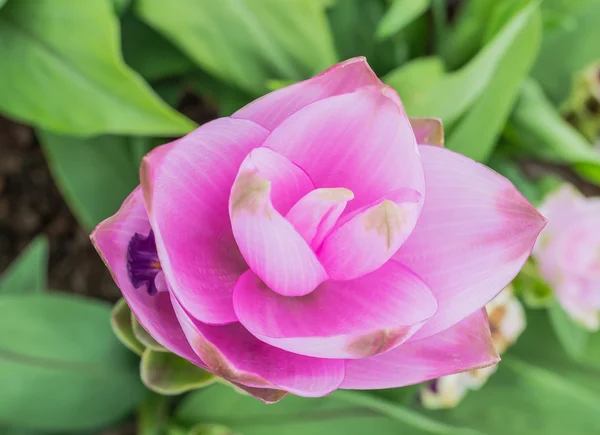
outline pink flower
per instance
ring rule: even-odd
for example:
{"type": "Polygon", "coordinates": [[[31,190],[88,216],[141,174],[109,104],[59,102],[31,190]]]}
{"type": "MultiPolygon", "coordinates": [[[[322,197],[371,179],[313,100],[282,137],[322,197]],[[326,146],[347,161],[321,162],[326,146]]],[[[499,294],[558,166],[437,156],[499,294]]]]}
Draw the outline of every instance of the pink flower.
{"type": "Polygon", "coordinates": [[[439,123],[422,120],[409,121],[397,94],[376,77],[362,57],[340,63],[312,79],[269,93],[230,116],[209,123],[177,141],[158,148],[143,159],[140,184],[115,215],[100,224],[91,237],[140,323],[164,347],[267,401],[277,401],[287,392],[303,396],[323,396],[338,388],[367,389],[397,387],[495,363],[499,359],[491,343],[488,323],[483,307],[510,282],[525,262],[545,221],[508,180],[482,165],[439,146],[421,145],[441,140],[439,123]]]}
{"type": "Polygon", "coordinates": [[[571,185],[563,185],[560,189],[547,197],[540,209],[548,218],[548,226],[542,233],[534,251],[541,275],[554,290],[559,303],[574,320],[591,330],[599,330],[600,298],[600,198],[585,198],[571,185]]]}

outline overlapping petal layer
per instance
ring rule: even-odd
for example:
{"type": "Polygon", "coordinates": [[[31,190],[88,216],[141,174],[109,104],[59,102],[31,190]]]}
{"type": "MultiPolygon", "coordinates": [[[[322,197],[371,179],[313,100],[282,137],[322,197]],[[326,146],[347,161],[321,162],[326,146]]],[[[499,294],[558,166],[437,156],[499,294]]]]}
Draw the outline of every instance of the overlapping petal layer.
{"type": "Polygon", "coordinates": [[[341,387],[345,389],[376,389],[401,387],[459,372],[487,366],[498,362],[499,358],[492,343],[488,320],[484,307],[450,328],[433,336],[421,340],[408,342],[384,354],[364,359],[348,361],[346,365],[346,375],[341,387]]]}
{"type": "Polygon", "coordinates": [[[404,267],[394,262],[390,262],[374,272],[352,281],[327,281],[307,296],[290,298],[279,295],[268,288],[250,271],[244,274],[237,283],[234,292],[234,306],[241,323],[254,335],[262,341],[295,353],[323,358],[362,358],[388,351],[406,340],[436,312],[437,304],[432,293],[418,277],[404,267]]]}
{"type": "Polygon", "coordinates": [[[393,258],[406,265],[424,280],[434,293],[439,304],[439,310],[413,338],[414,340],[430,336],[448,328],[485,305],[511,281],[521,268],[531,252],[537,236],[545,224],[545,220],[508,180],[486,167],[464,156],[436,146],[420,146],[423,165],[427,182],[427,190],[424,206],[415,229],[393,258]]]}
{"type": "Polygon", "coordinates": [[[354,192],[354,200],[348,203],[345,213],[372,203],[390,192],[404,188],[424,193],[424,178],[414,136],[408,119],[394,101],[386,96],[380,87],[361,88],[355,92],[332,97],[311,104],[300,110],[281,123],[266,140],[264,145],[285,156],[306,171],[317,188],[346,188],[354,192]]]}
{"type": "Polygon", "coordinates": [[[270,130],[275,128],[290,116],[311,103],[333,96],[352,92],[364,86],[378,86],[383,84],[367,64],[365,57],[356,57],[335,65],[315,77],[278,90],[270,93],[256,100],[234,113],[232,117],[252,120],[270,130]]]}
{"type": "Polygon", "coordinates": [[[173,291],[194,317],[209,323],[221,324],[236,321],[231,301],[231,296],[235,282],[239,276],[247,267],[235,242],[229,221],[228,204],[231,187],[243,160],[252,149],[260,146],[269,133],[264,128],[250,121],[238,119],[222,118],[204,125],[183,138],[154,150],[144,158],[141,173],[145,202],[156,238],[159,256],[167,279],[173,291]]]}
{"type": "Polygon", "coordinates": [[[284,351],[259,340],[251,334],[239,323],[217,326],[204,324],[192,318],[180,304],[173,298],[174,309],[191,346],[212,372],[230,381],[257,388],[283,389],[292,393],[309,397],[322,396],[338,388],[344,377],[344,360],[312,358],[284,351]]]}
{"type": "Polygon", "coordinates": [[[290,210],[286,215],[286,219],[293,225],[296,230],[309,244],[313,250],[317,250],[321,245],[324,239],[334,227],[345,208],[348,202],[354,198],[353,194],[350,190],[343,188],[322,188],[314,190],[299,200],[290,210]]]}
{"type": "Polygon", "coordinates": [[[410,235],[415,226],[421,210],[423,197],[419,192],[409,189],[399,189],[388,194],[371,204],[360,209],[348,216],[347,220],[334,229],[324,242],[318,253],[318,257],[331,279],[338,280],[345,280],[354,279],[376,270],[384,264],[391,258],[410,235]]]}
{"type": "Polygon", "coordinates": [[[251,152],[243,162],[232,188],[229,204],[229,213],[234,236],[238,246],[250,269],[275,291],[285,296],[301,296],[309,293],[328,277],[326,272],[307,242],[296,230],[290,222],[283,217],[273,204],[276,200],[284,213],[312,188],[312,184],[304,172],[284,157],[266,148],[260,148],[251,152]]]}
{"type": "Polygon", "coordinates": [[[171,306],[169,293],[162,291],[152,297],[145,288],[133,288],[127,269],[127,254],[129,243],[135,234],[147,235],[150,231],[150,225],[143,201],[141,188],[138,187],[131,193],[117,213],[97,226],[91,236],[91,240],[105,263],[110,270],[114,280],[119,287],[127,303],[139,322],[157,342],[178,355],[191,361],[203,367],[203,363],[189,346],[171,306]]]}

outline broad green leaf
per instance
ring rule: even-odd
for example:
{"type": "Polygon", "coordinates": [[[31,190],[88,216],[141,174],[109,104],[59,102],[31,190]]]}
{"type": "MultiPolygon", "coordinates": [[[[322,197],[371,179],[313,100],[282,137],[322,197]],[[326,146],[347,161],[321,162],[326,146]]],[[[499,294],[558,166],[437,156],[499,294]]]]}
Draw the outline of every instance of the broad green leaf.
{"type": "Polygon", "coordinates": [[[171,398],[153,393],[148,395],[144,401],[139,407],[137,413],[137,430],[136,435],[161,435],[165,434],[166,427],[169,420],[170,406],[170,399],[171,398]]]}
{"type": "Polygon", "coordinates": [[[187,133],[194,124],[167,106],[138,75],[124,64],[120,55],[118,23],[110,0],[83,1],[57,0],[19,0],[9,2],[0,11],[0,56],[3,60],[0,76],[0,111],[7,115],[42,128],[61,133],[77,135],[91,135],[104,133],[177,135],[187,133]]]}
{"type": "Polygon", "coordinates": [[[177,395],[185,392],[202,388],[211,384],[216,380],[215,376],[199,367],[180,357],[169,352],[155,351],[151,349],[146,349],[142,356],[141,366],[140,370],[141,374],[141,379],[148,388],[157,393],[165,395],[177,395]]]}
{"type": "Polygon", "coordinates": [[[33,240],[19,256],[0,277],[0,294],[16,294],[37,293],[43,291],[47,288],[47,280],[48,252],[49,248],[46,236],[40,235],[33,240]]]}
{"type": "Polygon", "coordinates": [[[324,398],[303,398],[290,395],[275,405],[266,405],[255,399],[238,393],[228,386],[217,383],[205,389],[188,394],[176,410],[174,417],[184,425],[191,426],[198,424],[217,424],[229,427],[236,433],[247,435],[325,435],[341,433],[348,435],[371,433],[381,435],[422,435],[431,434],[482,435],[478,432],[456,428],[425,417],[417,412],[370,396],[362,392],[339,392],[324,398]]]}
{"type": "Polygon", "coordinates": [[[134,164],[129,145],[129,139],[123,137],[105,136],[87,139],[64,136],[44,131],[37,131],[38,136],[54,177],[67,203],[83,227],[91,230],[101,221],[115,213],[129,193],[139,184],[138,168],[134,164]]]}
{"type": "Polygon", "coordinates": [[[155,351],[164,352],[168,351],[154,339],[141,325],[132,314],[130,318],[131,325],[131,329],[134,336],[144,347],[155,351]]]}
{"type": "Polygon", "coordinates": [[[421,15],[425,13],[430,5],[431,0],[393,0],[389,10],[387,11],[377,28],[376,35],[379,39],[385,39],[400,31],[408,24],[421,15]]]}
{"type": "Polygon", "coordinates": [[[343,0],[337,2],[328,11],[328,16],[335,43],[336,49],[340,59],[347,59],[358,56],[365,56],[371,66],[378,75],[382,75],[406,61],[413,52],[419,54],[426,39],[424,36],[425,29],[420,29],[419,20],[406,27],[403,31],[383,41],[379,40],[375,37],[377,27],[385,15],[386,9],[386,2],[382,0],[343,0]],[[411,44],[407,43],[410,38],[411,44]]]}
{"type": "Polygon", "coordinates": [[[553,102],[557,104],[564,102],[568,95],[571,88],[573,75],[595,60],[600,59],[600,25],[600,2],[596,0],[554,0],[550,2],[546,0],[543,5],[548,9],[556,8],[564,15],[568,14],[574,25],[558,27],[548,32],[544,37],[540,55],[532,72],[532,76],[541,83],[544,90],[553,102]]]}
{"type": "Polygon", "coordinates": [[[200,424],[193,427],[186,435],[235,435],[235,433],[229,428],[221,425],[205,424],[200,424]]]}
{"type": "Polygon", "coordinates": [[[538,84],[534,81],[527,81],[522,88],[519,99],[511,117],[511,129],[508,133],[512,138],[513,142],[530,152],[545,159],[561,163],[587,165],[587,172],[581,171],[582,175],[587,176],[593,181],[600,184],[600,177],[593,179],[594,169],[600,172],[600,152],[596,149],[576,130],[564,120],[546,97],[538,84]]]}
{"type": "Polygon", "coordinates": [[[538,52],[542,34],[540,11],[536,10],[529,15],[523,27],[521,27],[504,54],[502,61],[480,97],[454,127],[448,138],[447,147],[461,153],[478,161],[486,161],[490,156],[514,105],[518,97],[520,87],[534,63],[538,52]]]}
{"type": "Polygon", "coordinates": [[[131,2],[131,0],[112,0],[114,9],[118,16],[124,13],[128,8],[131,2]]]}
{"type": "MultiPolygon", "coordinates": [[[[396,69],[384,77],[384,81],[392,86],[400,92],[410,90],[410,98],[414,105],[424,104],[430,97],[431,88],[446,78],[446,73],[444,64],[441,58],[433,56],[414,59],[401,68],[396,69]]],[[[401,94],[404,103],[405,96],[401,94]]]]}
{"type": "Polygon", "coordinates": [[[432,412],[427,413],[433,417],[437,417],[452,424],[460,424],[478,429],[489,435],[523,434],[537,435],[591,434],[600,432],[600,422],[597,417],[600,411],[600,397],[573,382],[566,373],[553,371],[504,355],[499,369],[479,391],[471,391],[457,407],[451,410],[432,412]]]}
{"type": "Polygon", "coordinates": [[[110,307],[98,302],[61,294],[42,294],[38,295],[3,295],[0,299],[0,383],[0,421],[11,426],[58,432],[69,431],[83,432],[106,426],[123,418],[141,401],[145,391],[139,379],[138,368],[134,357],[115,337],[109,325],[110,307]]]}
{"type": "Polygon", "coordinates": [[[121,20],[121,38],[124,61],[132,68],[138,72],[147,80],[152,81],[163,79],[192,71],[195,67],[192,61],[186,57],[167,40],[150,27],[135,16],[132,11],[128,11],[121,20]]]}
{"type": "Polygon", "coordinates": [[[579,358],[585,354],[590,333],[583,327],[574,322],[559,304],[555,302],[548,308],[549,317],[554,330],[565,351],[574,358],[579,358]]]}
{"type": "Polygon", "coordinates": [[[8,0],[0,0],[0,8],[2,8],[6,2],[8,0]]]}
{"type": "MultiPolygon", "coordinates": [[[[248,93],[234,86],[228,84],[216,79],[203,71],[199,71],[190,75],[190,82],[192,87],[197,93],[208,101],[215,105],[218,109],[219,116],[228,116],[253,100],[252,96],[248,93]]],[[[272,80],[268,80],[265,84],[266,88],[272,80]]],[[[267,92],[272,90],[267,88],[267,92]]]]}
{"type": "Polygon", "coordinates": [[[300,80],[328,67],[336,61],[331,35],[327,23],[323,5],[318,2],[302,0],[288,0],[284,2],[277,0],[200,0],[173,0],[166,2],[159,0],[138,0],[136,12],[146,22],[173,41],[185,53],[210,74],[255,95],[264,93],[266,81],[273,78],[300,80]]]}
{"type": "Polygon", "coordinates": [[[448,73],[429,86],[426,92],[421,91],[429,84],[423,79],[417,91],[394,80],[395,72],[385,77],[384,81],[396,89],[401,97],[409,115],[413,117],[438,117],[442,119],[446,128],[450,128],[476,101],[493,79],[511,46],[517,39],[521,31],[526,27],[537,8],[535,4],[526,8],[514,17],[490,43],[485,47],[466,65],[457,71],[448,73]]]}
{"type": "Polygon", "coordinates": [[[111,326],[115,334],[122,344],[141,357],[146,347],[138,340],[134,333],[132,325],[133,316],[126,302],[122,297],[114,306],[111,313],[111,326]]]}
{"type": "Polygon", "coordinates": [[[469,0],[463,3],[458,15],[455,19],[452,27],[446,35],[446,39],[441,41],[443,58],[450,67],[454,69],[466,63],[471,57],[475,55],[482,45],[484,32],[488,23],[488,19],[494,7],[498,4],[497,0],[469,0]]]}

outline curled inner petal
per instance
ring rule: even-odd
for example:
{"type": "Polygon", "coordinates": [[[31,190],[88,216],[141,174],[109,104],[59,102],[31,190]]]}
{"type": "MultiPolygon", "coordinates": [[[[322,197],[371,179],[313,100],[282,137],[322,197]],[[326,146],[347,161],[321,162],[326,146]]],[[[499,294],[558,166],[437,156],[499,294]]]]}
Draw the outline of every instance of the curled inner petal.
{"type": "Polygon", "coordinates": [[[327,271],[331,279],[340,280],[347,280],[359,277],[378,269],[392,257],[411,233],[416,224],[422,205],[422,195],[417,191],[410,189],[400,189],[385,196],[373,204],[367,206],[350,215],[327,237],[318,253],[319,259],[327,271]]]}
{"type": "Polygon", "coordinates": [[[253,151],[245,158],[231,191],[229,210],[233,233],[241,253],[251,270],[277,293],[288,296],[300,296],[310,293],[327,278],[327,274],[308,244],[296,230],[291,223],[281,215],[312,188],[312,182],[302,170],[284,157],[270,150],[261,148],[253,151]]]}

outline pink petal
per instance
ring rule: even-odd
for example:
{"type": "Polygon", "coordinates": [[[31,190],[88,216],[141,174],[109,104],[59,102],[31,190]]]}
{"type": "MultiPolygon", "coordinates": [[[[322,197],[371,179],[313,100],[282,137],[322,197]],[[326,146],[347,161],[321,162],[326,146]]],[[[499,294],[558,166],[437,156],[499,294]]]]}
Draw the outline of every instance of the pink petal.
{"type": "Polygon", "coordinates": [[[200,366],[204,365],[189,345],[173,311],[168,291],[162,291],[151,297],[144,288],[135,289],[130,281],[127,269],[127,253],[129,242],[136,232],[146,236],[150,231],[150,225],[143,201],[141,188],[137,187],[130,195],[116,214],[99,224],[90,236],[93,244],[112,274],[113,278],[120,289],[130,308],[140,323],[157,342],[174,353],[195,363],[200,366]]]}
{"type": "Polygon", "coordinates": [[[410,118],[410,122],[418,144],[423,145],[427,145],[444,146],[444,131],[441,119],[435,118],[410,118]]]}
{"type": "Polygon", "coordinates": [[[293,225],[296,230],[309,244],[314,251],[322,244],[323,240],[334,227],[345,208],[348,201],[352,200],[354,196],[352,192],[347,189],[341,188],[324,188],[314,190],[303,197],[294,205],[286,215],[286,219],[293,225]]]}
{"type": "Polygon", "coordinates": [[[362,276],[377,269],[389,260],[406,240],[414,229],[423,203],[421,194],[416,191],[408,189],[401,189],[384,196],[373,204],[362,209],[334,230],[325,240],[322,247],[318,252],[318,257],[331,279],[338,280],[348,280],[362,276]]]}
{"type": "Polygon", "coordinates": [[[424,178],[414,136],[407,117],[390,98],[384,95],[382,88],[370,87],[360,89],[353,93],[336,96],[316,102],[299,111],[280,124],[266,140],[264,146],[284,155],[307,172],[317,188],[346,188],[354,192],[355,198],[347,207],[346,213],[373,202],[389,192],[403,188],[410,188],[424,194],[424,178]]]}
{"type": "Polygon", "coordinates": [[[142,186],[146,204],[155,234],[158,251],[162,266],[172,290],[194,316],[208,323],[224,323],[236,321],[231,302],[231,294],[236,280],[247,267],[236,245],[229,222],[228,205],[230,190],[240,165],[246,155],[253,149],[261,145],[269,131],[250,121],[224,118],[206,124],[181,139],[156,149],[145,157],[141,169],[142,186]]]}
{"type": "Polygon", "coordinates": [[[382,83],[368,65],[364,57],[356,57],[335,65],[318,75],[310,79],[272,92],[254,101],[233,114],[232,117],[252,120],[268,129],[272,130],[287,118],[304,107],[316,101],[333,96],[348,93],[365,86],[381,85],[382,83]]]}
{"type": "Polygon", "coordinates": [[[493,346],[485,309],[481,309],[447,330],[425,339],[406,343],[387,353],[364,359],[347,361],[345,379],[340,388],[347,389],[376,389],[401,387],[460,372],[484,367],[498,362],[499,358],[493,346]]]}
{"type": "Polygon", "coordinates": [[[192,347],[213,373],[229,381],[255,388],[283,389],[297,395],[309,397],[318,397],[330,393],[340,385],[344,375],[344,361],[340,360],[312,358],[287,352],[264,343],[253,336],[239,323],[217,326],[204,324],[192,318],[174,298],[173,305],[178,318],[192,347]]]}
{"type": "Polygon", "coordinates": [[[293,353],[323,358],[363,358],[388,351],[406,340],[436,312],[437,304],[431,292],[421,280],[406,268],[394,262],[389,262],[377,271],[352,281],[327,281],[307,296],[293,298],[282,296],[270,290],[250,271],[241,276],[234,290],[234,306],[241,323],[254,335],[262,341],[293,353]]]}
{"type": "MultiPolygon", "coordinates": [[[[268,286],[282,295],[297,296],[308,294],[327,278],[327,274],[308,244],[294,228],[292,224],[281,215],[272,202],[280,198],[291,199],[290,206],[307,193],[312,185],[304,172],[282,156],[266,148],[260,148],[251,152],[241,165],[240,170],[231,190],[229,212],[234,236],[241,253],[249,266],[268,286]],[[271,181],[270,174],[275,175],[271,181]]],[[[279,210],[286,212],[286,207],[279,206],[279,210]]]]}
{"type": "Polygon", "coordinates": [[[427,182],[427,193],[421,215],[412,234],[393,258],[407,266],[423,279],[433,291],[439,304],[439,311],[412,339],[428,337],[446,329],[482,307],[494,297],[513,279],[529,256],[537,236],[545,224],[545,220],[508,180],[483,165],[477,163],[466,157],[443,148],[431,146],[421,146],[421,154],[427,182]]]}

